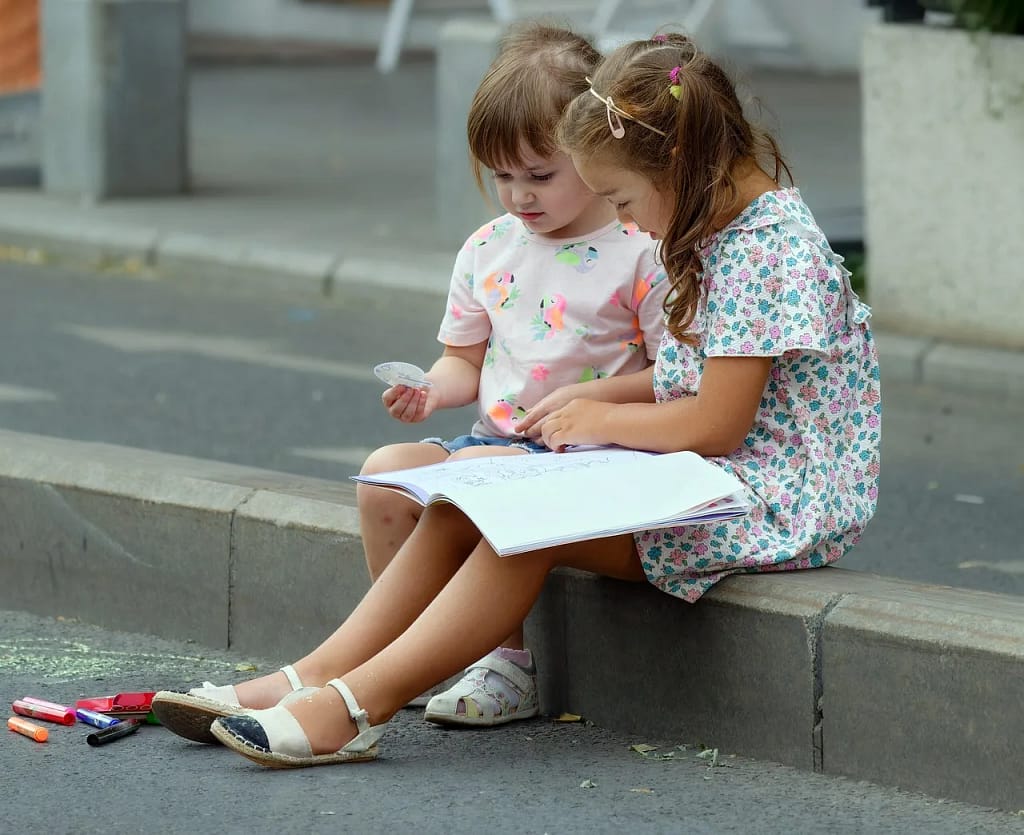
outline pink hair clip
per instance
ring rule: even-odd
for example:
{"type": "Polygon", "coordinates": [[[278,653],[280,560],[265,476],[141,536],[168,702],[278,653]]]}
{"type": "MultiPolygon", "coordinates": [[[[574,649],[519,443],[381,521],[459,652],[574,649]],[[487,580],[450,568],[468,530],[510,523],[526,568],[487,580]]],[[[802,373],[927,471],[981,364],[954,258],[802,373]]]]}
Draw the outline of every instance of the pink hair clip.
{"type": "Polygon", "coordinates": [[[669,88],[669,93],[677,100],[679,100],[681,96],[681,87],[679,81],[679,75],[682,68],[679,66],[675,66],[669,73],[669,78],[672,83],[669,88]]]}
{"type": "Polygon", "coordinates": [[[667,40],[667,35],[663,34],[656,34],[651,37],[652,41],[660,43],[665,43],[667,40]]]}

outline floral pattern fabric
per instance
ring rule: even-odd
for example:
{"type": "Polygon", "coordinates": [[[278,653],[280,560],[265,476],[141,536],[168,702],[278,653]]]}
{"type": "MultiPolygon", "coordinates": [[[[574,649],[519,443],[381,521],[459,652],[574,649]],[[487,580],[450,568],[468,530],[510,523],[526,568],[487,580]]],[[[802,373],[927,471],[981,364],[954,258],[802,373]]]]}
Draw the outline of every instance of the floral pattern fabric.
{"type": "Polygon", "coordinates": [[[701,302],[690,330],[698,339],[698,345],[683,344],[665,332],[656,362],[654,384],[658,402],[696,395],[705,359],[718,356],[770,356],[774,359],[753,427],[741,446],[729,456],[708,459],[733,473],[744,485],[753,512],[741,518],[717,523],[643,531],[634,537],[648,580],[663,591],[693,602],[723,577],[734,572],[769,571],[817,567],[836,561],[857,542],[877,503],[881,407],[877,353],[869,325],[870,309],[856,297],[840,255],[833,253],[796,188],[764,193],[702,247],[701,302]]]}

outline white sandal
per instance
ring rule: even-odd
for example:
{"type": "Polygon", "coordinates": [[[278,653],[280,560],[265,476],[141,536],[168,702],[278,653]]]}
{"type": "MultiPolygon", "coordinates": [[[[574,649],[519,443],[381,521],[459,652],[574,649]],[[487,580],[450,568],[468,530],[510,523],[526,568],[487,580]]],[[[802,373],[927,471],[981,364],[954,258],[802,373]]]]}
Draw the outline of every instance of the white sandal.
{"type": "Polygon", "coordinates": [[[360,708],[349,688],[339,679],[332,679],[326,684],[335,689],[342,697],[359,733],[337,752],[325,754],[313,754],[307,737],[297,719],[282,705],[264,710],[250,711],[243,715],[227,716],[216,720],[212,726],[212,734],[227,747],[258,764],[275,768],[295,768],[372,760],[378,756],[377,742],[386,728],[386,723],[371,726],[366,711],[360,708]]]}
{"type": "Polygon", "coordinates": [[[493,653],[470,666],[461,680],[447,691],[435,696],[428,702],[424,715],[426,720],[437,724],[459,726],[493,726],[536,716],[539,712],[536,674],[532,662],[529,671],[493,653]],[[504,694],[491,689],[487,680],[489,672],[501,676],[519,697],[518,705],[513,706],[504,694]],[[465,706],[464,712],[459,712],[460,703],[465,706]]]}
{"type": "MultiPolygon", "coordinates": [[[[234,685],[217,686],[205,681],[202,686],[185,692],[164,690],[155,694],[152,703],[152,710],[163,726],[182,737],[196,742],[213,743],[217,741],[210,730],[213,721],[221,717],[246,714],[250,709],[241,707],[234,685]]],[[[308,692],[313,692],[316,688],[304,687],[294,668],[289,664],[279,669],[285,674],[293,690],[282,699],[283,704],[308,692]]]]}
{"type": "Polygon", "coordinates": [[[461,681],[467,671],[463,670],[446,680],[424,692],[424,693],[410,700],[403,708],[420,709],[424,709],[433,697],[447,691],[461,681]]]}

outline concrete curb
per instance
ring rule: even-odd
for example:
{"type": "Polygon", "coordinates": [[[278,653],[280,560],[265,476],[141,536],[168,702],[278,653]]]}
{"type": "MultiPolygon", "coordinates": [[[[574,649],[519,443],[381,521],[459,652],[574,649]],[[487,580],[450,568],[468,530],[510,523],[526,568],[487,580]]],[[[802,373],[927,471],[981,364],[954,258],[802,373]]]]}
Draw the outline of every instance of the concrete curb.
{"type": "MultiPolygon", "coordinates": [[[[310,251],[187,233],[163,233],[151,228],[82,220],[77,210],[69,206],[65,217],[55,217],[53,211],[13,212],[0,206],[0,258],[113,270],[146,271],[172,279],[191,273],[207,284],[218,283],[229,289],[260,286],[286,291],[333,293],[349,288],[365,288],[370,277],[375,285],[436,295],[446,291],[453,253],[420,252],[406,257],[393,253],[372,261],[354,253],[310,251]]],[[[1024,400],[1024,351],[962,345],[886,332],[876,333],[885,381],[949,387],[1005,399],[1024,400]]]]}
{"type": "Polygon", "coordinates": [[[875,331],[884,381],[889,380],[967,391],[994,397],[1015,400],[1024,399],[1024,351],[972,346],[942,342],[931,338],[911,337],[890,332],[875,331]]]}
{"type": "MultiPolygon", "coordinates": [[[[618,731],[704,743],[740,754],[1010,810],[1024,807],[1023,715],[1015,708],[1024,698],[1024,599],[909,583],[833,568],[789,574],[733,577],[723,583],[692,607],[652,589],[568,571],[552,575],[527,627],[541,662],[541,696],[545,712],[573,711],[618,731]]],[[[0,607],[79,617],[99,625],[203,642],[290,661],[329,634],[368,588],[351,485],[138,450],[0,431],[0,573],[0,607]]]]}

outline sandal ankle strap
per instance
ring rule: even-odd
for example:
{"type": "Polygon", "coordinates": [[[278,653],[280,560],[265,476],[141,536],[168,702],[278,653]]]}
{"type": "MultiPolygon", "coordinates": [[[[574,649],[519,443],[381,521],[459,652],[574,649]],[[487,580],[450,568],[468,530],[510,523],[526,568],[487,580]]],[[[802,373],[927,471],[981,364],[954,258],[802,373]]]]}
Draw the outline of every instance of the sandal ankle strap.
{"type": "Polygon", "coordinates": [[[293,666],[289,664],[280,668],[280,672],[284,673],[293,691],[295,691],[303,688],[303,685],[298,675],[293,666]]]}
{"type": "Polygon", "coordinates": [[[483,669],[495,672],[504,678],[515,687],[520,696],[535,688],[535,678],[527,671],[515,664],[492,653],[469,666],[469,670],[478,669],[483,669]]]}
{"type": "Polygon", "coordinates": [[[348,686],[340,679],[335,678],[328,681],[327,686],[333,687],[342,697],[347,707],[351,719],[355,722],[357,729],[361,734],[367,731],[371,728],[367,712],[359,706],[354,696],[348,686]]]}

